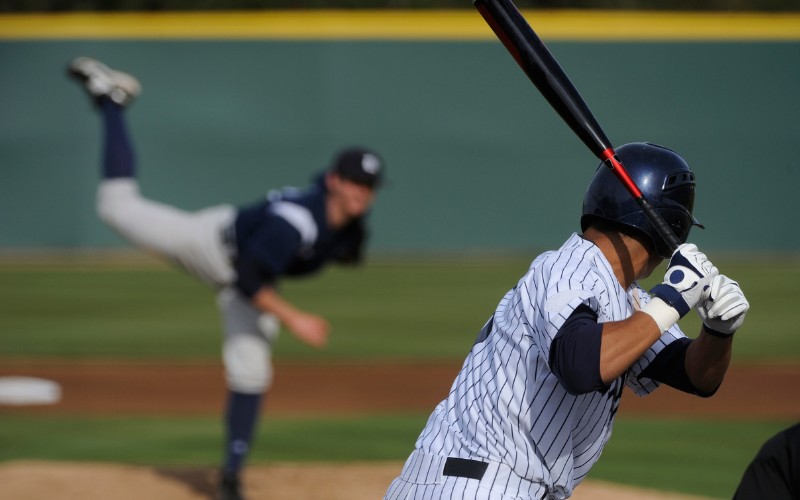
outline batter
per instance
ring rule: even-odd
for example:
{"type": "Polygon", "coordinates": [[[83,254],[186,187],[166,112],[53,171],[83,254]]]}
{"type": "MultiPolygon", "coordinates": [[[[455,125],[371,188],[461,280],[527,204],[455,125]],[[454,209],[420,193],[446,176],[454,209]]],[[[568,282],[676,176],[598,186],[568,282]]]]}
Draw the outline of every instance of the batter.
{"type": "MultiPolygon", "coordinates": [[[[598,459],[611,434],[624,386],[643,397],[663,384],[707,398],[718,389],[729,363],[733,333],[740,327],[749,306],[737,283],[723,276],[695,245],[684,243],[672,254],[633,199],[605,166],[600,165],[585,195],[580,234],[572,234],[559,249],[539,255],[519,282],[505,295],[478,336],[447,397],[433,411],[399,477],[390,484],[386,500],[458,499],[568,499],[598,459]],[[705,323],[695,340],[688,339],[675,322],[694,307],[705,323]],[[648,294],[636,282],[650,275],[663,259],[670,259],[664,280],[648,294]]],[[[692,215],[695,176],[678,153],[649,143],[634,143],[617,148],[618,156],[649,201],[665,219],[681,242],[686,242],[691,226],[700,224],[692,215]]]]}

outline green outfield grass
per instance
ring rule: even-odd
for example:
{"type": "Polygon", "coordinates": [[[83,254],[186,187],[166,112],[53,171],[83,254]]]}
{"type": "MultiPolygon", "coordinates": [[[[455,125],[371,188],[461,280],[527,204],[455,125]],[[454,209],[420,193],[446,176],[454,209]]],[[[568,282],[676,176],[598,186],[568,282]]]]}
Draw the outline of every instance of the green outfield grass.
{"type": "MultiPolygon", "coordinates": [[[[61,356],[86,357],[217,359],[220,340],[219,322],[212,292],[183,274],[149,261],[138,261],[131,264],[41,263],[1,263],[0,273],[0,357],[61,356]]],[[[529,263],[527,258],[441,258],[425,260],[377,259],[366,267],[349,270],[333,268],[314,278],[286,281],[282,290],[299,306],[326,316],[334,327],[329,347],[320,353],[298,343],[286,333],[277,345],[277,358],[375,358],[444,359],[463,358],[477,333],[505,292],[523,275],[529,263]]],[[[800,341],[793,312],[800,282],[800,261],[747,261],[718,262],[721,269],[740,282],[752,305],[745,327],[737,335],[734,355],[736,360],[800,359],[800,341]]],[[[690,337],[700,327],[695,314],[689,314],[682,324],[690,337]]]]}

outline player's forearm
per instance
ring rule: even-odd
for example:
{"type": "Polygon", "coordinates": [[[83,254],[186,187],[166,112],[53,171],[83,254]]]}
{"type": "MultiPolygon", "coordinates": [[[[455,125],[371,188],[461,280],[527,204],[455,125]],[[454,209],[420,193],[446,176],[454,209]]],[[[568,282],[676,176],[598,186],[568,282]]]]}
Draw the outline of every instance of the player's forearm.
{"type": "Polygon", "coordinates": [[[600,353],[600,375],[604,383],[609,383],[621,375],[655,342],[660,338],[661,333],[657,325],[650,316],[644,313],[638,312],[627,319],[622,321],[604,323],[600,353]]]}
{"type": "Polygon", "coordinates": [[[695,388],[706,393],[710,393],[717,389],[722,382],[730,362],[732,349],[732,337],[724,339],[712,336],[703,332],[691,342],[686,352],[685,365],[686,372],[695,388]]]}
{"type": "Polygon", "coordinates": [[[253,295],[251,300],[255,307],[264,312],[270,313],[274,315],[283,323],[290,323],[292,317],[299,314],[299,310],[279,294],[274,288],[270,287],[264,286],[253,295]]]}
{"type": "Polygon", "coordinates": [[[270,313],[277,317],[280,322],[301,341],[315,348],[322,348],[326,343],[330,327],[325,319],[316,315],[303,311],[295,307],[271,288],[261,287],[252,298],[253,303],[259,310],[270,313]]]}

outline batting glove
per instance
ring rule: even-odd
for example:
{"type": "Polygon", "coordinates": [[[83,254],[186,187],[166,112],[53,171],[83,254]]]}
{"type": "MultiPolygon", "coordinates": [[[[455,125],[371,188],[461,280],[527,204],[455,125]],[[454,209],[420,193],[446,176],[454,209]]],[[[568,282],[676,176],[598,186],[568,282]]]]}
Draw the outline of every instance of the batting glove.
{"type": "Polygon", "coordinates": [[[664,332],[697,305],[703,297],[703,291],[710,285],[712,278],[719,274],[718,270],[694,244],[682,244],[676,249],[671,258],[662,283],[655,286],[650,292],[654,298],[641,310],[652,316],[663,333],[664,332]]]}
{"type": "Polygon", "coordinates": [[[704,295],[705,299],[696,309],[705,327],[706,332],[714,336],[725,338],[730,337],[743,323],[745,315],[749,308],[749,303],[745,297],[738,283],[723,275],[718,275],[712,279],[710,284],[704,295]]]}

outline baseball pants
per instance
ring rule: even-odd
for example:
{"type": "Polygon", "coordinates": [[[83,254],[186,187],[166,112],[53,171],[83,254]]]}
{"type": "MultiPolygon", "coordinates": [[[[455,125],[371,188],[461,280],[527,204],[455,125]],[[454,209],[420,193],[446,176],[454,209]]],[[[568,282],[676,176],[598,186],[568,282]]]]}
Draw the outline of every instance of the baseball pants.
{"type": "Polygon", "coordinates": [[[220,205],[194,212],[185,211],[144,198],[140,193],[137,181],[130,178],[104,179],[100,184],[97,195],[97,210],[100,217],[106,224],[131,243],[143,250],[161,257],[217,290],[217,304],[221,314],[224,332],[223,359],[228,387],[234,391],[249,394],[259,394],[268,389],[272,381],[271,350],[279,331],[279,322],[274,316],[258,310],[232,286],[235,276],[229,249],[225,243],[223,233],[234,221],[237,212],[232,205],[220,205]]]}

